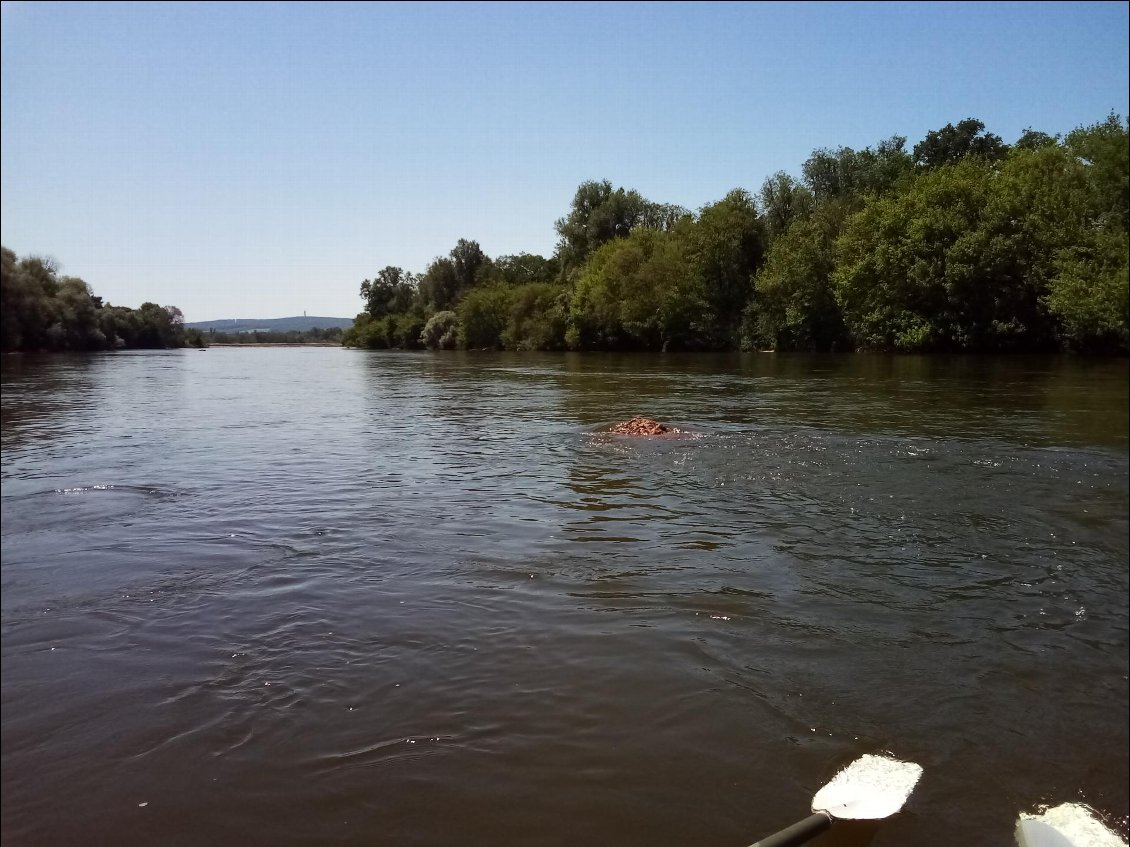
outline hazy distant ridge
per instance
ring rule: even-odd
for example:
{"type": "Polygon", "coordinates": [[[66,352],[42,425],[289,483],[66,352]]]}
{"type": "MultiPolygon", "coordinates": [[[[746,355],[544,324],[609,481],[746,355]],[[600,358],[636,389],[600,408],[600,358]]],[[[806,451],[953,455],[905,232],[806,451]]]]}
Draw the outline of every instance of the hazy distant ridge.
{"type": "Polygon", "coordinates": [[[213,329],[217,331],[231,332],[272,331],[278,332],[295,331],[303,331],[316,328],[321,329],[340,327],[344,329],[352,326],[355,321],[351,318],[305,316],[296,316],[274,319],[228,319],[185,323],[186,328],[194,328],[206,331],[213,329]]]}

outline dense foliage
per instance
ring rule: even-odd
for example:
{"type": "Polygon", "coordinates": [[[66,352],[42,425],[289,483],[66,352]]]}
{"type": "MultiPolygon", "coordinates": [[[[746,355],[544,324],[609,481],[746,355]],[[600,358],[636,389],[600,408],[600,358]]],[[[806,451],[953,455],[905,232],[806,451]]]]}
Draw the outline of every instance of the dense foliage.
{"type": "Polygon", "coordinates": [[[60,275],[53,260],[37,257],[18,258],[12,250],[3,246],[0,274],[0,345],[4,352],[23,351],[101,350],[123,348],[160,348],[183,347],[187,343],[201,343],[198,332],[184,329],[182,313],[176,307],[145,303],[137,309],[109,305],[93,294],[89,285],[80,278],[60,275]]]}
{"type": "Polygon", "coordinates": [[[872,148],[817,149],[803,165],[800,179],[781,172],[768,177],[756,195],[739,188],[694,213],[675,205],[656,203],[606,180],[579,185],[569,213],[556,222],[559,244],[553,258],[523,254],[490,259],[475,241],[463,240],[418,275],[390,266],[360,285],[366,310],[343,336],[345,345],[376,348],[723,350],[727,349],[945,351],[1082,351],[1126,354],[1128,347],[1128,125],[1113,116],[1060,137],[1029,129],[1011,146],[972,117],[931,132],[909,152],[904,137],[887,138],[872,148]]]}
{"type": "MultiPolygon", "coordinates": [[[[256,330],[240,332],[226,332],[213,329],[201,333],[199,337],[206,345],[219,344],[241,345],[272,344],[334,344],[342,342],[343,329],[338,326],[328,328],[313,328],[305,330],[256,330]]],[[[189,333],[195,331],[190,328],[189,333]]]]}

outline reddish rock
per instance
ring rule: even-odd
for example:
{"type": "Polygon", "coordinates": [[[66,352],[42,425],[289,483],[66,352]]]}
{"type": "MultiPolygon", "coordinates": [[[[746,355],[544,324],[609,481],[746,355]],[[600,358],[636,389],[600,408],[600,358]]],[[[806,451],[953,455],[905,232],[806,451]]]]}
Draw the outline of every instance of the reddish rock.
{"type": "Polygon", "coordinates": [[[670,433],[672,429],[652,419],[641,417],[636,417],[628,421],[616,424],[610,429],[610,433],[639,436],[655,436],[670,433]]]}

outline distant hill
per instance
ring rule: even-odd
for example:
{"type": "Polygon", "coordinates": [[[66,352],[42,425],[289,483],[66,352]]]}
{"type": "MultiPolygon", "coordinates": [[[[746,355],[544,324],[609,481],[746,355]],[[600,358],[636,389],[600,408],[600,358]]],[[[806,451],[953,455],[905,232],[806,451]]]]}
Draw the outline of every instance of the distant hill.
{"type": "Polygon", "coordinates": [[[303,331],[316,328],[325,329],[339,327],[344,329],[352,326],[355,321],[351,318],[321,317],[311,316],[296,316],[276,319],[228,319],[186,323],[185,328],[194,328],[206,331],[214,329],[219,332],[237,332],[272,331],[276,332],[303,331]]]}

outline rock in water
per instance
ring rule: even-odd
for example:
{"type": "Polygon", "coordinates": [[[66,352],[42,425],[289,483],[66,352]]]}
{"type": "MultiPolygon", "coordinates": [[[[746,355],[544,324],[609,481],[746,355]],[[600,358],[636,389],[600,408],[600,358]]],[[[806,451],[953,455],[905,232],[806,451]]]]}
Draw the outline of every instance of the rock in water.
{"type": "Polygon", "coordinates": [[[635,417],[628,421],[616,424],[610,429],[610,433],[640,436],[653,436],[673,432],[670,428],[652,419],[641,417],[635,417]]]}

